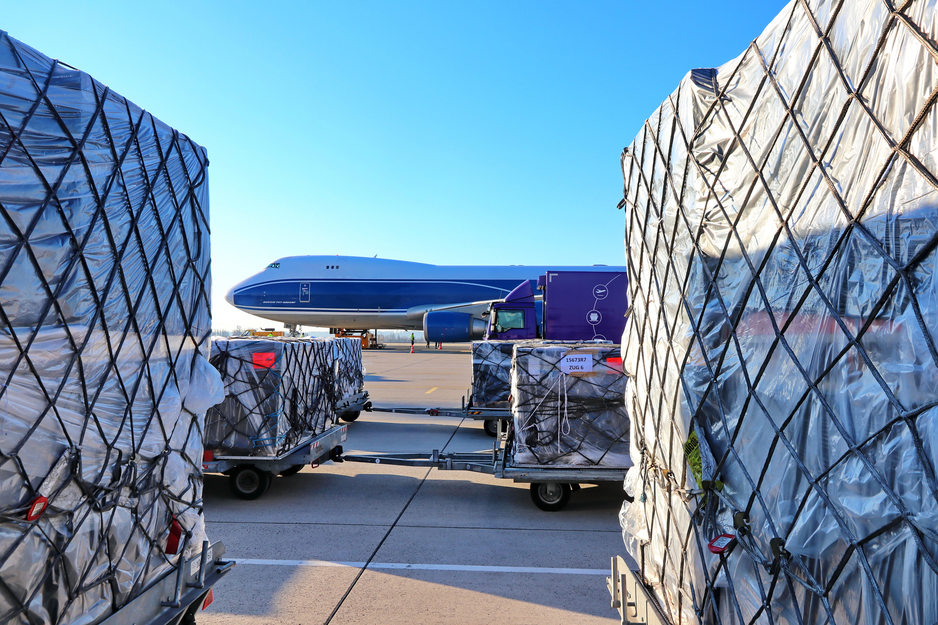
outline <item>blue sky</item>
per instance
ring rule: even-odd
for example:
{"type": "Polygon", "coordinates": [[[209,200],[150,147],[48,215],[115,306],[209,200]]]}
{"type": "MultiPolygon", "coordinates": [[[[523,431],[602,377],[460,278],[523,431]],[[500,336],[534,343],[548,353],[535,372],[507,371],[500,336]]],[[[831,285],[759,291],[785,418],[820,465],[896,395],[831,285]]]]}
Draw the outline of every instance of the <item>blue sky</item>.
{"type": "Polygon", "coordinates": [[[302,254],[361,255],[443,264],[624,264],[623,215],[615,209],[623,190],[618,158],[652,112],[691,68],[718,66],[738,56],[786,4],[780,0],[646,3],[620,1],[558,2],[230,2],[16,2],[3,7],[0,29],[44,53],[85,71],[209,149],[215,328],[269,325],[230,307],[222,298],[227,288],[282,256],[302,254]]]}

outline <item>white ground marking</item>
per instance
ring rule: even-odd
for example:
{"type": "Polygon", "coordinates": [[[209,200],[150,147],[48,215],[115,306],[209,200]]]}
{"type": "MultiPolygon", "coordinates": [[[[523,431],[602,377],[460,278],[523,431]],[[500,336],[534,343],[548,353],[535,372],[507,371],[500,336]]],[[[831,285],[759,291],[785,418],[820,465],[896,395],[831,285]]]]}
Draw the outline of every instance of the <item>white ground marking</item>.
{"type": "MultiPolygon", "coordinates": [[[[609,575],[609,570],[593,569],[495,566],[431,564],[387,563],[377,563],[373,562],[367,565],[369,569],[415,570],[440,571],[481,572],[492,572],[542,574],[580,575],[609,575]]],[[[238,565],[256,565],[279,566],[308,567],[339,567],[362,568],[367,563],[361,562],[352,562],[309,560],[240,559],[234,559],[238,565]]]]}

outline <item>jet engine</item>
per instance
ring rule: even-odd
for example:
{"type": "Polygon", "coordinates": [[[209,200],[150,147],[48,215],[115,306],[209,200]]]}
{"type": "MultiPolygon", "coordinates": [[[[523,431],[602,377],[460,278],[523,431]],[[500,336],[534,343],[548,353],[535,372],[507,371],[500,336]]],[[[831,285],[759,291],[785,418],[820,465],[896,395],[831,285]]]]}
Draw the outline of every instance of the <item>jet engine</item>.
{"type": "Polygon", "coordinates": [[[467,313],[446,311],[432,311],[426,313],[423,318],[423,329],[426,339],[431,342],[464,342],[481,339],[484,337],[487,324],[485,320],[476,318],[467,313]]]}

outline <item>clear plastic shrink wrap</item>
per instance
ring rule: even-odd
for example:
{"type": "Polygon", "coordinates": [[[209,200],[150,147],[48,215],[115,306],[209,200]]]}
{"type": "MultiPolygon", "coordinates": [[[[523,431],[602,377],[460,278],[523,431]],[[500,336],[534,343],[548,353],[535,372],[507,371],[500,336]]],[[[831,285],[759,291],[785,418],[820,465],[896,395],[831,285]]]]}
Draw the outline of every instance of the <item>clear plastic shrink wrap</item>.
{"type": "MultiPolygon", "coordinates": [[[[549,341],[532,339],[530,340],[500,341],[475,341],[471,344],[472,360],[471,384],[473,405],[488,408],[508,408],[511,391],[511,377],[512,359],[515,345],[578,344],[583,342],[577,341],[549,341]]],[[[612,341],[600,340],[584,341],[590,344],[612,344],[612,341]]]]}
{"type": "Polygon", "coordinates": [[[211,408],[206,416],[205,448],[226,455],[278,456],[293,448],[305,437],[323,432],[335,422],[335,408],[338,397],[336,367],[340,351],[335,340],[297,338],[293,339],[215,338],[212,342],[211,362],[220,373],[224,384],[224,401],[211,408]]]}
{"type": "Polygon", "coordinates": [[[936,480],[938,445],[938,274],[935,267],[938,236],[938,110],[938,29],[935,2],[902,3],[895,11],[883,2],[791,2],[744,54],[716,70],[693,70],[652,116],[623,156],[625,233],[632,311],[621,344],[630,381],[625,400],[634,423],[632,456],[637,466],[626,477],[626,489],[634,498],[620,513],[626,545],[672,623],[932,624],[938,622],[938,510],[936,480]],[[713,553],[708,543],[723,533],[737,537],[727,552],[713,553]]]}
{"type": "Polygon", "coordinates": [[[207,151],[82,72],[52,60],[0,31],[0,412],[0,622],[18,624],[98,623],[128,602],[160,576],[200,550],[204,538],[201,467],[203,411],[221,398],[219,377],[208,364],[210,265],[207,151]],[[49,506],[38,514],[44,497],[49,506]]]}
{"type": "Polygon", "coordinates": [[[626,380],[618,347],[610,345],[539,345],[515,344],[511,374],[511,405],[514,429],[513,464],[517,466],[582,466],[627,468],[633,466],[629,454],[629,419],[623,402],[626,380]],[[565,371],[565,357],[585,356],[589,362],[586,373],[569,373],[565,371]]]}
{"type": "Polygon", "coordinates": [[[357,338],[331,338],[335,353],[335,400],[342,400],[363,390],[365,370],[363,366],[361,340],[357,338]]]}
{"type": "Polygon", "coordinates": [[[511,385],[510,379],[512,358],[515,342],[509,341],[475,341],[471,344],[472,360],[472,371],[471,380],[473,405],[482,407],[495,408],[507,408],[511,385]]]}

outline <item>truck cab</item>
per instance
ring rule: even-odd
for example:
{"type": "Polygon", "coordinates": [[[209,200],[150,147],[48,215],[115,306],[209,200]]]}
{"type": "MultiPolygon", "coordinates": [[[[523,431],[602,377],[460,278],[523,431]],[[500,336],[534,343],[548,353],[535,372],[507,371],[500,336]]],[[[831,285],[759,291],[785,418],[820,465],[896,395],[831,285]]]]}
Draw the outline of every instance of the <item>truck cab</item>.
{"type": "Polygon", "coordinates": [[[537,283],[541,296],[536,296],[531,281],[525,281],[508,294],[504,301],[491,303],[487,312],[486,340],[517,340],[534,339],[557,340],[619,340],[624,329],[627,306],[627,276],[623,271],[556,271],[539,277],[537,283]]]}
{"type": "Polygon", "coordinates": [[[541,338],[534,291],[529,281],[525,281],[513,290],[503,301],[490,304],[486,315],[488,319],[485,340],[517,340],[541,338]]]}
{"type": "Polygon", "coordinates": [[[540,338],[533,304],[525,306],[506,303],[495,303],[490,306],[489,313],[489,322],[485,340],[515,340],[540,338]]]}

